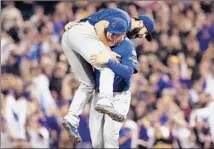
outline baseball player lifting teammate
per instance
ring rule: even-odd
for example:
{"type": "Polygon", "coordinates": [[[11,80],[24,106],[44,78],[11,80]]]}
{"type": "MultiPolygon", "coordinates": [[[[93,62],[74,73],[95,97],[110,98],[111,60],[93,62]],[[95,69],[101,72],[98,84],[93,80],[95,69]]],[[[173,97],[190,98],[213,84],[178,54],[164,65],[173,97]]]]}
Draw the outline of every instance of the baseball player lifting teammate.
{"type": "MultiPolygon", "coordinates": [[[[62,123],[68,132],[70,137],[74,138],[75,142],[81,140],[77,129],[79,124],[79,116],[82,112],[85,105],[88,101],[92,94],[95,88],[95,84],[93,76],[93,71],[90,65],[90,57],[95,54],[104,53],[110,58],[112,58],[117,62],[116,54],[110,54],[110,47],[119,45],[126,35],[129,38],[145,37],[149,42],[151,39],[151,33],[154,29],[154,25],[152,20],[145,16],[140,16],[137,18],[130,18],[127,13],[119,9],[106,9],[96,13],[71,25],[69,30],[63,34],[62,43],[63,50],[71,66],[72,70],[77,77],[80,82],[80,85],[75,94],[69,109],[68,113],[65,117],[62,123]]],[[[107,67],[101,67],[101,65],[91,64],[100,71],[99,86],[99,99],[96,103],[95,108],[98,112],[104,113],[109,115],[113,120],[121,122],[124,120],[124,116],[115,110],[112,103],[113,95],[113,88],[114,74],[112,70],[107,67]]]]}
{"type": "MultiPolygon", "coordinates": [[[[92,56],[91,64],[107,64],[108,68],[112,69],[115,74],[113,91],[114,91],[112,104],[117,111],[125,117],[129,110],[131,99],[131,93],[129,89],[130,87],[130,81],[132,74],[137,73],[137,65],[138,63],[135,49],[133,47],[130,40],[126,38],[122,42],[121,44],[111,49],[122,57],[120,63],[115,62],[104,54],[99,54],[92,56]]],[[[89,124],[90,132],[92,143],[93,148],[119,148],[119,132],[123,124],[122,122],[117,122],[111,119],[108,115],[97,112],[95,108],[96,103],[99,99],[97,90],[92,101],[91,106],[89,120],[89,124]]],[[[99,81],[100,73],[97,69],[95,72],[96,76],[96,87],[100,88],[99,87],[99,81]]]]}

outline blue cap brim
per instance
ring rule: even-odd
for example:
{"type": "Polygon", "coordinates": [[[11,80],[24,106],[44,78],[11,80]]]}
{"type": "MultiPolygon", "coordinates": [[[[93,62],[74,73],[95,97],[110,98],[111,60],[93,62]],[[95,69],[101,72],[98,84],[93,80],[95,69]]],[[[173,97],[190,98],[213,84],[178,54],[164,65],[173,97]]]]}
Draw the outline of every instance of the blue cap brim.
{"type": "Polygon", "coordinates": [[[108,29],[110,28],[105,28],[105,31],[115,34],[121,34],[125,32],[123,32],[114,30],[108,29]]]}
{"type": "Polygon", "coordinates": [[[146,25],[145,26],[147,29],[148,33],[145,38],[149,41],[153,40],[152,39],[152,36],[148,29],[146,25]]]}
{"type": "MultiPolygon", "coordinates": [[[[151,33],[148,28],[146,24],[144,24],[148,32],[148,36],[147,34],[145,38],[149,41],[153,40],[152,39],[152,37],[151,33]]],[[[144,19],[139,17],[135,17],[138,19],[143,21],[144,19]]]]}

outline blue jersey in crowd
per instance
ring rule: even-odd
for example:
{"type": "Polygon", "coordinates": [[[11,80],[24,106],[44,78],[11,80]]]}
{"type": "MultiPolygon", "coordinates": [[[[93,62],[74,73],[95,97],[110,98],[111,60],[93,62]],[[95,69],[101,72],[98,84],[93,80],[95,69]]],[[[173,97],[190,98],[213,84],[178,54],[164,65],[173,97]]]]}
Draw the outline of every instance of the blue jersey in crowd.
{"type": "Polygon", "coordinates": [[[82,141],[85,142],[91,142],[90,133],[89,129],[88,116],[86,116],[80,115],[79,118],[80,116],[80,121],[78,130],[80,134],[81,138],[82,136],[82,141]]]}
{"type": "MultiPolygon", "coordinates": [[[[135,49],[134,49],[132,44],[130,40],[127,38],[125,38],[121,43],[121,44],[113,48],[112,47],[112,51],[116,52],[117,54],[121,55],[121,64],[126,65],[124,66],[131,68],[136,74],[137,70],[137,67],[138,63],[135,49]]],[[[119,70],[120,67],[114,67],[117,72],[114,72],[115,74],[113,89],[114,92],[118,92],[127,91],[130,87],[130,81],[132,73],[130,76],[125,77],[123,77],[127,75],[122,73],[124,72],[119,70]]],[[[95,71],[96,81],[96,87],[99,88],[99,85],[100,71],[98,70],[95,71]]]]}
{"type": "MultiPolygon", "coordinates": [[[[120,138],[127,136],[129,132],[130,134],[131,130],[131,129],[126,127],[122,127],[119,133],[120,138]]],[[[120,147],[118,148],[131,148],[131,145],[132,141],[130,137],[129,139],[124,142],[118,146],[120,147]]]]}
{"type": "Polygon", "coordinates": [[[100,21],[105,20],[109,22],[111,22],[111,19],[114,18],[119,18],[123,19],[126,23],[127,27],[127,32],[131,30],[131,20],[127,12],[124,11],[120,9],[116,8],[115,9],[111,8],[107,8],[103,10],[95,13],[79,21],[84,22],[89,21],[90,24],[94,25],[100,21]]]}

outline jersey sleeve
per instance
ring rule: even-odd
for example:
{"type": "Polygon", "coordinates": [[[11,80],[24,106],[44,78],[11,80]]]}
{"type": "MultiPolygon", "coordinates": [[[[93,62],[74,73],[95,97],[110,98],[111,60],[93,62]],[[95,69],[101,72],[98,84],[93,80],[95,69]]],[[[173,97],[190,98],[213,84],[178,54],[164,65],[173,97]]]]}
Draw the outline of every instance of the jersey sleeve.
{"type": "Polygon", "coordinates": [[[131,48],[133,49],[129,51],[131,52],[129,52],[124,56],[122,57],[121,62],[122,64],[130,66],[133,68],[134,68],[134,73],[137,73],[138,71],[138,64],[137,55],[135,50],[132,46],[131,48]]]}
{"type": "Polygon", "coordinates": [[[130,78],[134,72],[134,69],[131,67],[130,66],[119,63],[116,62],[110,59],[109,60],[107,64],[108,68],[112,69],[112,71],[118,75],[119,75],[124,78],[130,78]]]}

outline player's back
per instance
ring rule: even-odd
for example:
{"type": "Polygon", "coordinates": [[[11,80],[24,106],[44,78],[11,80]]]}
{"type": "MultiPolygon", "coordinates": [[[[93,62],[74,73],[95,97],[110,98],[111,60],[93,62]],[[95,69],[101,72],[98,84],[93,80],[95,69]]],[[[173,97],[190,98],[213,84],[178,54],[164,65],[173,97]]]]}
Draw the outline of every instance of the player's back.
{"type": "Polygon", "coordinates": [[[98,22],[102,20],[106,20],[108,21],[113,18],[120,18],[124,20],[127,24],[128,28],[127,30],[128,32],[131,28],[131,20],[127,12],[124,11],[120,9],[116,8],[107,8],[103,10],[95,13],[81,20],[80,21],[84,22],[89,21],[90,24],[94,25],[98,22]]]}
{"type": "MultiPolygon", "coordinates": [[[[112,48],[112,50],[121,56],[121,64],[126,65],[132,67],[137,73],[137,63],[138,65],[137,59],[136,52],[131,42],[128,38],[127,38],[123,40],[121,44],[116,47],[112,48]]],[[[114,92],[118,92],[127,91],[129,89],[130,85],[130,81],[131,77],[127,78],[125,78],[119,75],[120,74],[115,74],[114,83],[113,88],[114,92]]],[[[96,86],[98,89],[99,85],[99,80],[100,74],[99,70],[95,70],[96,82],[96,86]]]]}

